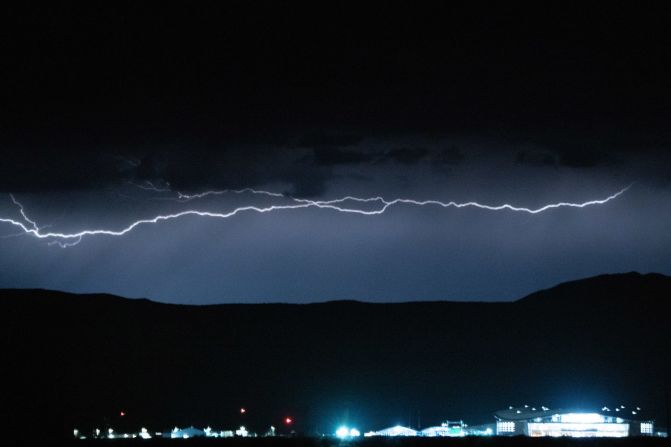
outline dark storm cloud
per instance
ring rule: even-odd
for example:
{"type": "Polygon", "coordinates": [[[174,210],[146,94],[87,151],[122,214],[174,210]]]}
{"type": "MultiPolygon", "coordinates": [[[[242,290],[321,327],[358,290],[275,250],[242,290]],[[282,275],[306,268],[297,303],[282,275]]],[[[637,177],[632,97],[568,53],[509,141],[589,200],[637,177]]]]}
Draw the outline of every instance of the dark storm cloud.
{"type": "Polygon", "coordinates": [[[158,181],[169,184],[176,190],[192,192],[205,189],[238,189],[257,186],[275,182],[290,184],[288,192],[297,195],[313,196],[321,193],[330,174],[328,169],[307,169],[297,160],[301,155],[301,150],[294,153],[278,152],[277,147],[268,147],[247,145],[224,147],[217,151],[210,148],[205,149],[185,144],[185,146],[156,151],[142,158],[138,167],[125,173],[133,176],[134,180],[158,181]]]}
{"type": "Polygon", "coordinates": [[[569,167],[580,168],[590,168],[598,166],[608,161],[609,159],[605,153],[592,150],[575,150],[573,151],[568,151],[561,154],[558,161],[560,165],[569,167]]]}
{"type": "Polygon", "coordinates": [[[532,166],[546,166],[587,169],[592,168],[611,167],[627,163],[633,159],[639,159],[643,157],[648,157],[662,159],[667,159],[671,153],[667,149],[649,145],[642,141],[637,144],[624,145],[622,142],[598,141],[591,137],[573,138],[562,138],[561,144],[556,141],[548,141],[544,146],[518,151],[515,155],[515,163],[532,166]]]}
{"type": "Polygon", "coordinates": [[[408,165],[416,164],[425,158],[429,152],[426,148],[399,148],[387,150],[371,150],[366,148],[366,145],[359,148],[345,149],[322,148],[314,151],[314,156],[307,159],[317,165],[322,166],[348,165],[369,164],[374,163],[379,164],[393,162],[408,165]]]}
{"type": "Polygon", "coordinates": [[[426,157],[429,152],[426,148],[397,148],[389,151],[384,154],[385,158],[390,159],[399,163],[409,165],[415,164],[426,157]]]}
{"type": "MultiPolygon", "coordinates": [[[[356,15],[334,10],[300,21],[283,5],[264,5],[264,14],[236,3],[217,12],[113,7],[76,11],[55,8],[14,13],[6,34],[1,146],[7,156],[0,165],[0,188],[4,191],[40,191],[97,188],[131,179],[161,179],[183,188],[252,186],[277,181],[289,183],[293,190],[318,195],[339,169],[421,164],[458,165],[468,158],[468,152],[454,146],[441,150],[424,146],[425,137],[456,136],[465,142],[485,138],[495,142],[483,150],[494,158],[504,146],[532,144],[548,150],[549,155],[521,152],[516,161],[531,167],[552,164],[568,168],[598,168],[615,161],[625,163],[645,153],[653,157],[671,141],[669,102],[671,91],[666,25],[658,13],[633,13],[616,8],[609,12],[565,9],[534,12],[534,20],[526,20],[506,9],[484,16],[479,11],[443,6],[410,9],[407,4],[358,10],[356,15]],[[139,160],[139,166],[127,168],[119,159],[139,160]],[[645,34],[630,31],[644,26],[645,34]],[[385,142],[371,148],[366,142],[385,142]]],[[[664,175],[653,169],[649,176],[664,175]]]]}
{"type": "Polygon", "coordinates": [[[124,166],[124,162],[106,153],[91,153],[61,149],[54,149],[47,151],[36,149],[13,149],[3,152],[7,158],[0,164],[0,192],[42,192],[56,190],[76,190],[106,187],[117,182],[130,167],[124,166]]]}
{"type": "Polygon", "coordinates": [[[518,152],[515,158],[517,163],[533,166],[547,166],[577,168],[594,168],[614,161],[609,155],[602,151],[590,150],[576,151],[572,150],[568,151],[558,151],[554,152],[546,150],[527,150],[518,152]]]}
{"type": "Polygon", "coordinates": [[[307,159],[320,166],[349,165],[366,163],[370,163],[377,159],[377,154],[367,153],[355,150],[335,149],[319,149],[314,151],[313,157],[307,159]]]}
{"type": "Polygon", "coordinates": [[[534,166],[557,166],[557,159],[556,154],[546,150],[527,150],[523,151],[519,151],[515,157],[515,162],[520,164],[524,164],[534,166]]]}
{"type": "Polygon", "coordinates": [[[312,132],[292,138],[289,138],[288,146],[307,148],[334,149],[353,146],[361,142],[362,138],[360,135],[319,132],[312,132]]]}
{"type": "Polygon", "coordinates": [[[446,148],[439,150],[436,155],[432,159],[433,163],[439,165],[457,165],[464,161],[466,157],[463,151],[457,146],[452,145],[446,148]]]}

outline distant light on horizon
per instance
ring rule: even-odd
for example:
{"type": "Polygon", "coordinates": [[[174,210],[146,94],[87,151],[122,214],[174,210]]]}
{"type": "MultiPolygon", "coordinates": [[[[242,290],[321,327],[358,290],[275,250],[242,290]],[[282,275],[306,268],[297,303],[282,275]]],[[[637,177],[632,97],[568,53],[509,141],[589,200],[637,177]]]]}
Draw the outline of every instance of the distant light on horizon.
{"type": "Polygon", "coordinates": [[[359,437],[361,436],[361,432],[358,429],[354,428],[350,428],[346,426],[342,426],[337,429],[335,433],[337,438],[343,439],[359,437]]]}
{"type": "Polygon", "coordinates": [[[336,436],[339,438],[343,439],[347,437],[349,432],[348,428],[344,426],[340,427],[336,430],[336,436]]]}

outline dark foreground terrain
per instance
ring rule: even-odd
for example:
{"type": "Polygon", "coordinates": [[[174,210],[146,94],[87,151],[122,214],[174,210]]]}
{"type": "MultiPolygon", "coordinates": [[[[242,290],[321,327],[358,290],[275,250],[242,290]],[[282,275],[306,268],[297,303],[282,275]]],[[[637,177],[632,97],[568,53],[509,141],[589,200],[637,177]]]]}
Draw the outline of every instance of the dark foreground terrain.
{"type": "Polygon", "coordinates": [[[186,446],[195,447],[199,446],[244,447],[439,447],[443,446],[450,447],[584,447],[618,447],[641,446],[646,447],[667,446],[671,445],[668,440],[661,438],[594,439],[562,439],[511,437],[493,437],[491,438],[432,438],[387,438],[365,439],[357,441],[341,441],[331,438],[283,438],[229,439],[149,440],[145,441],[141,440],[123,441],[119,440],[107,441],[83,441],[71,442],[72,446],[133,446],[138,445],[161,446],[186,446]]]}
{"type": "MultiPolygon", "coordinates": [[[[634,274],[608,275],[567,283],[509,303],[423,302],[392,304],[337,302],[306,305],[254,305],[181,306],[102,295],[77,295],[41,290],[0,290],[0,317],[2,361],[1,398],[2,424],[7,436],[21,437],[37,431],[57,440],[72,437],[73,428],[89,433],[96,427],[127,433],[146,426],[151,432],[191,426],[231,430],[243,424],[250,430],[262,434],[273,424],[280,433],[291,431],[310,436],[333,432],[342,423],[364,430],[377,430],[398,424],[425,427],[460,418],[470,425],[494,422],[493,412],[511,405],[545,405],[555,409],[593,410],[621,404],[643,408],[636,418],[655,419],[657,427],[665,425],[665,394],[671,387],[671,277],[634,274]],[[294,418],[290,428],[282,423],[287,416],[294,418]],[[239,408],[249,410],[242,418],[239,408]]],[[[466,445],[538,445],[563,441],[477,439],[454,441],[466,445]]],[[[312,445],[330,440],[252,440],[256,444],[312,445]]],[[[411,445],[449,442],[415,439],[383,441],[411,445]]],[[[607,441],[621,446],[645,441],[607,441]]],[[[225,441],[229,446],[246,441],[225,441]]],[[[382,442],[365,440],[366,446],[382,442]]]]}

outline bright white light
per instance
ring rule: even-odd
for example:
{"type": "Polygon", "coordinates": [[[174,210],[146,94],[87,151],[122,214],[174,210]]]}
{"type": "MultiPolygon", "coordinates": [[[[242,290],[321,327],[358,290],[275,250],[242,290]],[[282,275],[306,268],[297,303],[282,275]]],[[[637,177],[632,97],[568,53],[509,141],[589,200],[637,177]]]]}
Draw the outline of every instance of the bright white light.
{"type": "Polygon", "coordinates": [[[336,430],[336,436],[341,439],[342,439],[346,438],[349,434],[349,429],[343,425],[336,430]]]}
{"type": "Polygon", "coordinates": [[[140,437],[143,439],[150,439],[151,437],[151,436],[147,430],[146,428],[141,428],[140,437]]]}
{"type": "Polygon", "coordinates": [[[529,436],[534,437],[541,437],[545,436],[556,437],[574,437],[578,438],[593,437],[627,437],[629,434],[629,424],[599,423],[529,423],[528,428],[529,436]]]}
{"type": "Polygon", "coordinates": [[[396,426],[384,429],[377,432],[376,431],[377,435],[382,436],[417,436],[418,432],[412,429],[398,425],[396,426]]]}
{"type": "Polygon", "coordinates": [[[487,435],[491,435],[493,434],[493,430],[491,428],[487,428],[485,431],[486,436],[487,435]]]}
{"type": "Polygon", "coordinates": [[[349,430],[349,436],[352,437],[358,437],[361,435],[360,431],[355,428],[353,428],[349,430]]]}
{"type": "Polygon", "coordinates": [[[601,415],[597,413],[568,413],[566,414],[562,414],[560,419],[562,423],[605,423],[605,418],[601,415]]]}

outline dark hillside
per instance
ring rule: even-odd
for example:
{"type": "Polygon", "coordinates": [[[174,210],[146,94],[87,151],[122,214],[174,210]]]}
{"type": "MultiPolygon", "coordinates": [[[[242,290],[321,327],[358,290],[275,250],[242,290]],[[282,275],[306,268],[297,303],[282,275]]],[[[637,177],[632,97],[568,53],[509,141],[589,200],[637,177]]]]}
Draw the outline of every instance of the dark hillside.
{"type": "Polygon", "coordinates": [[[266,304],[258,305],[179,306],[100,295],[77,295],[41,290],[0,290],[0,323],[3,329],[3,419],[8,427],[43,427],[69,434],[74,426],[85,428],[106,424],[165,428],[195,424],[230,428],[242,422],[238,410],[242,405],[249,409],[244,424],[260,431],[290,415],[295,419],[295,429],[301,433],[331,432],[336,425],[347,420],[367,430],[401,423],[427,426],[448,419],[464,419],[472,424],[492,421],[492,412],[508,405],[528,404],[562,407],[613,405],[621,403],[642,406],[645,416],[664,420],[663,394],[671,385],[671,345],[670,328],[671,278],[658,275],[629,274],[601,276],[564,284],[511,303],[434,302],[390,304],[339,302],[305,305],[266,304]],[[128,414],[123,419],[117,415],[122,409],[128,414]]]}

